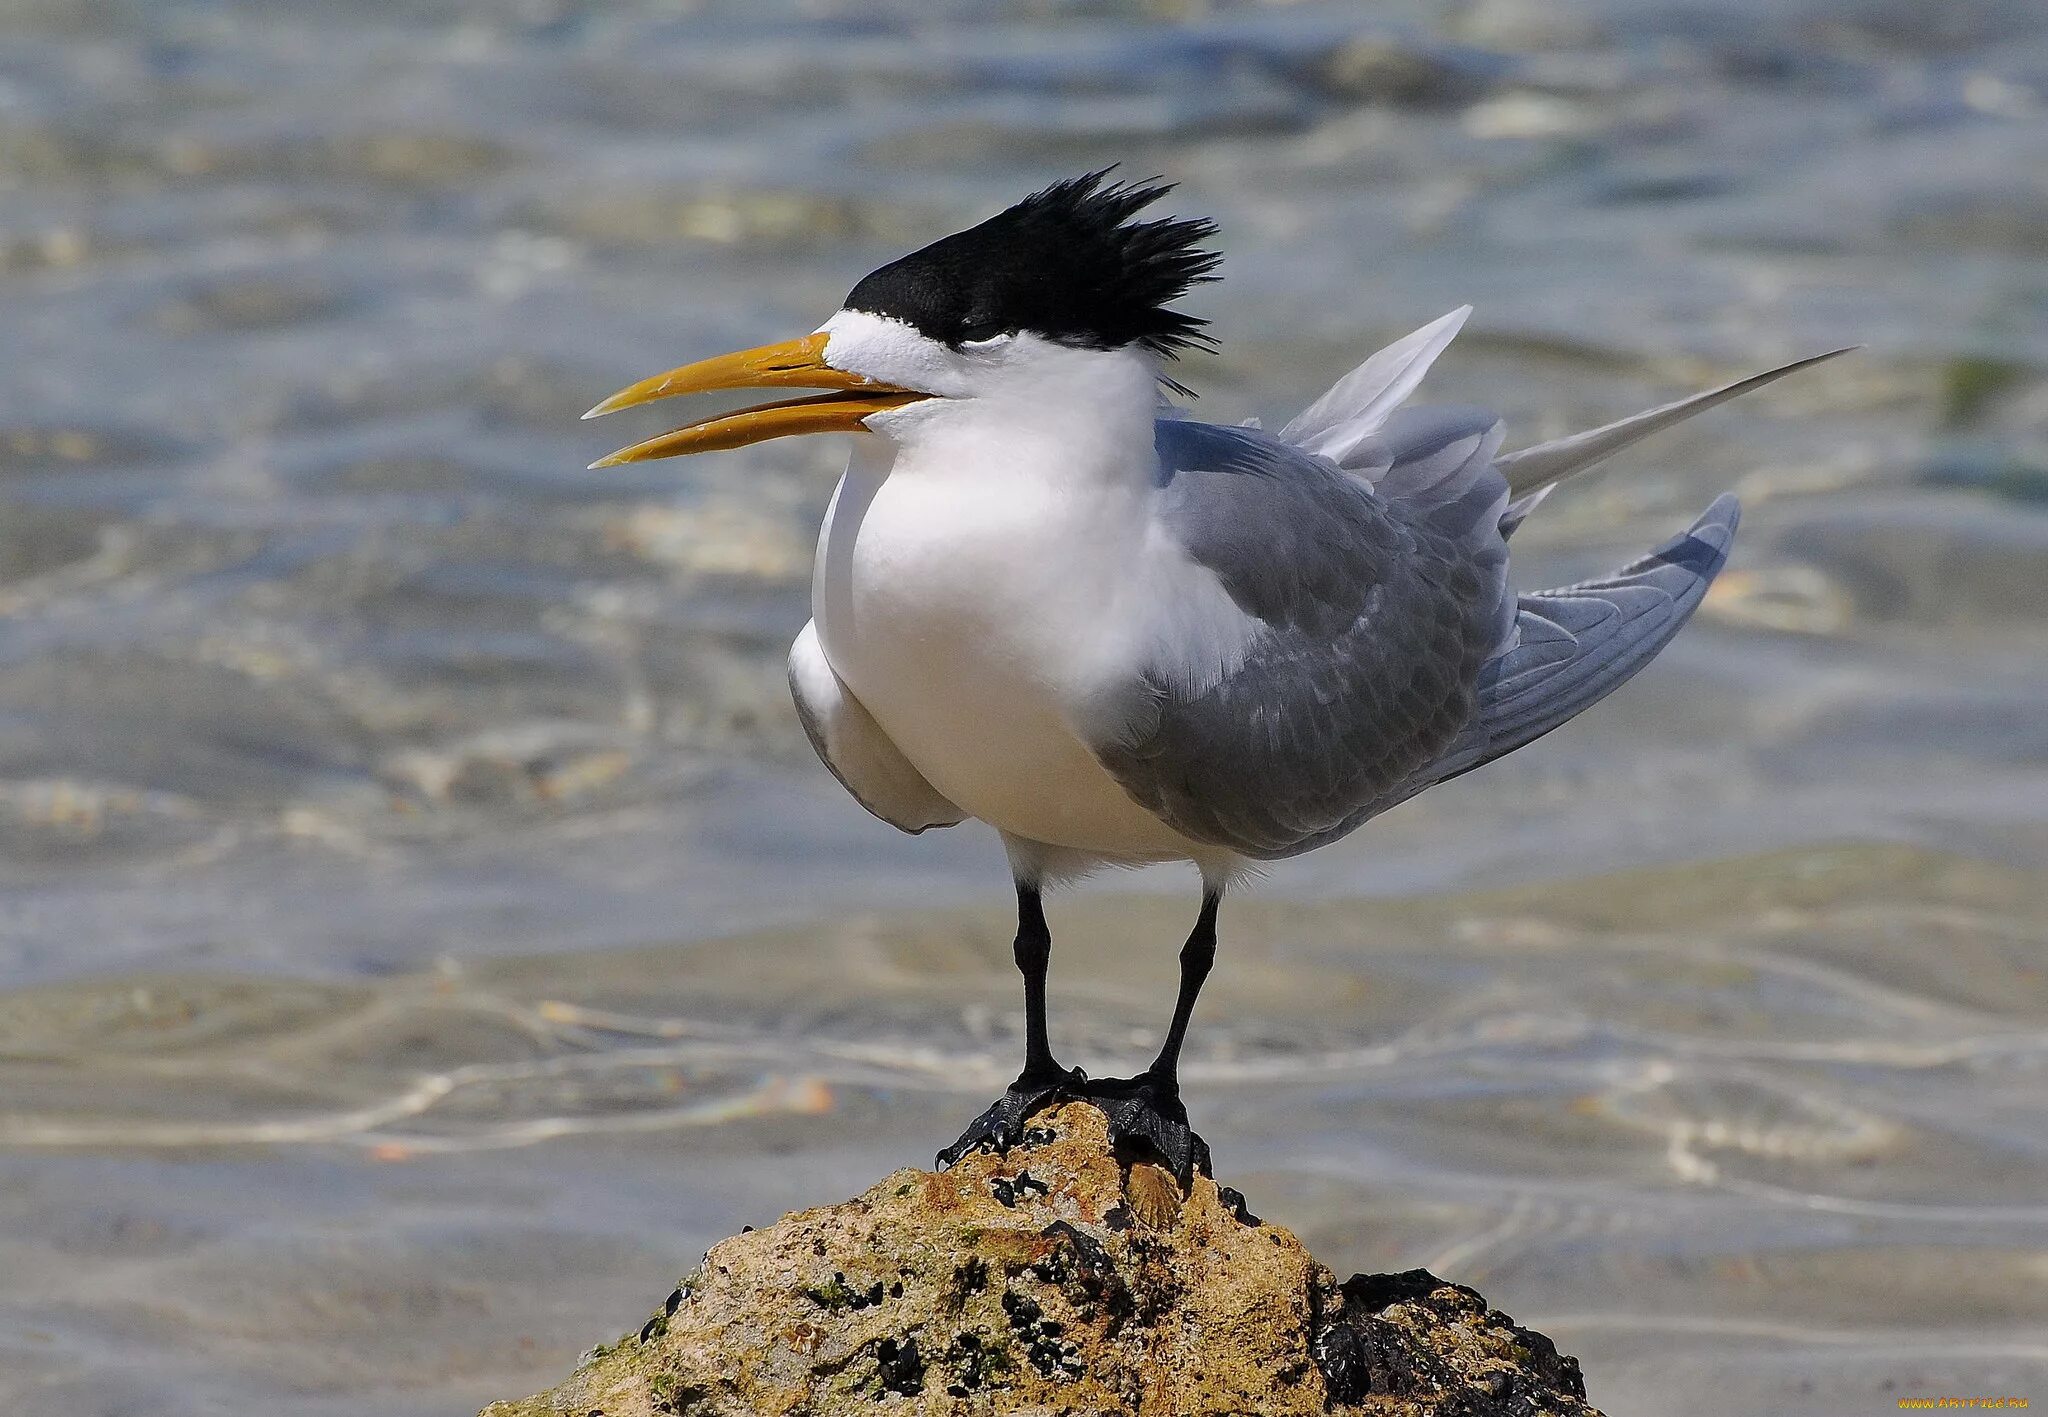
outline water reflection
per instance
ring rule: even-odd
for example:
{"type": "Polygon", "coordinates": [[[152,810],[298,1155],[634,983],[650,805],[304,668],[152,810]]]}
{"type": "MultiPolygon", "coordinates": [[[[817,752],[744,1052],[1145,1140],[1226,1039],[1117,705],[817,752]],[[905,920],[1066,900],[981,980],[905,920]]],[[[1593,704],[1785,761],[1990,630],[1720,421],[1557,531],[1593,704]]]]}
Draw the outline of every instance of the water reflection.
{"type": "MultiPolygon", "coordinates": [[[[1526,584],[1604,570],[1731,485],[1751,504],[1735,566],[1660,666],[1581,724],[1283,871],[1242,904],[1186,1072],[1218,1156],[1256,1201],[1342,1265],[1452,1270],[1578,1352],[1611,1411],[1833,1413],[1903,1395],[2040,1389],[2048,1204],[2042,1193],[2048,634],[2037,608],[2048,554],[2048,205],[2025,177],[2048,163],[2048,30],[2031,0],[1548,4],[1051,4],[1032,7],[534,3],[114,4],[34,0],[0,21],[0,880],[0,1407],[47,1410],[446,1412],[540,1385],[640,1315],[703,1244],[927,1153],[1003,1081],[1017,1027],[997,853],[974,828],[902,841],[867,820],[810,761],[781,684],[837,450],[791,444],[595,476],[580,469],[623,437],[576,421],[593,398],[647,369],[817,323],[876,262],[1068,171],[1113,159],[1184,180],[1185,208],[1223,221],[1228,279],[1200,296],[1225,345],[1184,371],[1211,418],[1287,415],[1367,348],[1469,299],[1480,311],[1429,392],[1508,411],[1513,443],[1553,436],[1794,355],[1861,341],[1864,354],[1666,439],[1552,505],[1516,541],[1526,584]]],[[[1060,904],[1054,979],[1063,1049],[1106,1069],[1150,1053],[1188,904],[1162,872],[1060,904]]]]}

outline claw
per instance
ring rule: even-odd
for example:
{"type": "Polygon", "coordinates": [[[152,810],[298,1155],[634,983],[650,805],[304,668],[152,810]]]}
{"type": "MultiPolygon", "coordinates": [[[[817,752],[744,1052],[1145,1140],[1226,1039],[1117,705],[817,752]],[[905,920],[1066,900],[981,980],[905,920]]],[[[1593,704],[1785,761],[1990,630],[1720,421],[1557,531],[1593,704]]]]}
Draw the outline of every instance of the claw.
{"type": "Polygon", "coordinates": [[[1003,1095],[974,1121],[953,1144],[936,1154],[936,1169],[945,1170],[973,1152],[985,1150],[1001,1155],[1017,1145],[1031,1116],[1057,1103],[1084,1097],[1088,1081],[1081,1069],[1058,1069],[1035,1076],[1029,1073],[1020,1076],[1003,1095]]]}
{"type": "Polygon", "coordinates": [[[1156,1154],[1185,1189],[1196,1170],[1213,1176],[1210,1152],[1206,1142],[1190,1129],[1175,1079],[1160,1077],[1147,1071],[1129,1079],[1105,1079],[1087,1083],[1080,1097],[1101,1111],[1108,1121],[1112,1144],[1138,1143],[1156,1154]]]}
{"type": "Polygon", "coordinates": [[[1209,1146],[1189,1127],[1176,1080],[1147,1072],[1131,1078],[1090,1080],[1082,1070],[1075,1068],[1019,1077],[999,1100],[986,1109],[953,1144],[937,1154],[936,1166],[943,1171],[978,1150],[1004,1154],[1020,1143],[1030,1117],[1062,1101],[1088,1102],[1105,1116],[1113,1146],[1135,1145],[1156,1155],[1185,1190],[1196,1170],[1213,1176],[1209,1146]]]}

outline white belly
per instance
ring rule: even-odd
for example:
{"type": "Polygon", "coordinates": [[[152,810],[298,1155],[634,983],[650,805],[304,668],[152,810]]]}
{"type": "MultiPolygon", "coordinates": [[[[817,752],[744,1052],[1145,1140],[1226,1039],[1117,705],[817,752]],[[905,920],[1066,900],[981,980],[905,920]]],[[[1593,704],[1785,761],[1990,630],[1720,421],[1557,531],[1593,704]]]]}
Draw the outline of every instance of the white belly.
{"type": "Polygon", "coordinates": [[[1015,484],[1000,488],[968,479],[889,475],[855,458],[821,533],[812,609],[826,658],[897,746],[933,786],[961,809],[1013,836],[1121,861],[1167,860],[1203,852],[1132,801],[1097,761],[1079,727],[1116,653],[1115,603],[1132,560],[1112,544],[1135,512],[1125,494],[1107,490],[1099,500],[1015,484]]]}

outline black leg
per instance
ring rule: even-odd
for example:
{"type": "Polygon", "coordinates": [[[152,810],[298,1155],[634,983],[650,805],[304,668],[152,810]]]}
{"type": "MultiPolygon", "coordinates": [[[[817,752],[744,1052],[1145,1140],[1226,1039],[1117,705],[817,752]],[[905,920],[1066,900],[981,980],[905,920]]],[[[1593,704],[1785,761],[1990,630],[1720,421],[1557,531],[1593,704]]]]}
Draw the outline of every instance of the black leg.
{"type": "Polygon", "coordinates": [[[1165,1041],[1148,1071],[1158,1078],[1177,1080],[1177,1065],[1195,1003],[1213,965],[1216,945],[1216,923],[1221,897],[1218,891],[1205,892],[1197,923],[1184,945],[1180,955],[1181,978],[1175,1009],[1165,1041]]]}
{"type": "Polygon", "coordinates": [[[1049,1045],[1045,994],[1051,943],[1039,889],[1034,883],[1017,883],[1018,926],[1014,944],[1014,960],[1024,980],[1026,1019],[1026,1054],[1022,1079],[1062,1071],[1055,1062],[1049,1045]]]}
{"type": "Polygon", "coordinates": [[[1018,926],[1013,955],[1024,982],[1026,1014],[1026,1054],[1023,1070],[1001,1098],[976,1119],[954,1144],[938,1154],[937,1165],[946,1168],[974,1150],[988,1149],[1004,1153],[1019,1140],[1029,1117],[1053,1103],[1079,1096],[1084,1075],[1057,1064],[1048,1042],[1045,990],[1051,943],[1037,883],[1017,882],[1018,926]]]}
{"type": "Polygon", "coordinates": [[[1178,1060],[1195,1003],[1214,962],[1220,890],[1205,892],[1199,917],[1180,954],[1181,982],[1173,1018],[1161,1050],[1150,1067],[1134,1078],[1100,1080],[1087,1084],[1086,1095],[1108,1117],[1112,1138],[1121,1143],[1140,1142],[1164,1160],[1185,1186],[1196,1168],[1210,1173],[1209,1148],[1190,1128],[1177,1081],[1178,1060]]]}

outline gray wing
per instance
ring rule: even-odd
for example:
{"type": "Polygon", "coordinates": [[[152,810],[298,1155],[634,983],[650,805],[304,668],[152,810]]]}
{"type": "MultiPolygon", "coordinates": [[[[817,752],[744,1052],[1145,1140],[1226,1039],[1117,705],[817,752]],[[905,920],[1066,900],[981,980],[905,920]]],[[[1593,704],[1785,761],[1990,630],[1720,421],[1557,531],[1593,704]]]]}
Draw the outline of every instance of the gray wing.
{"type": "Polygon", "coordinates": [[[1686,534],[1608,578],[1516,599],[1506,589],[1506,541],[1556,483],[1655,432],[1846,350],[1804,360],[1580,434],[1501,457],[1496,419],[1479,409],[1399,409],[1470,313],[1463,307],[1373,355],[1273,438],[1256,430],[1163,420],[1156,426],[1163,527],[1192,562],[1212,570],[1247,619],[1243,643],[1219,656],[1228,671],[1195,684],[1169,669],[1147,671],[1112,712],[1095,750],[1131,796],[1187,836],[1255,858],[1285,857],[1328,842],[1419,791],[1535,740],[1611,692],[1646,664],[1688,619],[1725,562],[1739,511],[1732,497],[1719,499],[1686,534]]]}
{"type": "Polygon", "coordinates": [[[967,816],[926,781],[836,674],[825,657],[813,622],[797,637],[789,656],[789,681],[799,717],[815,752],[844,788],[871,814],[913,835],[935,826],[951,826],[967,816]]]}
{"type": "Polygon", "coordinates": [[[1740,517],[1735,497],[1724,494],[1685,532],[1608,577],[1524,596],[1519,601],[1513,647],[1484,666],[1473,717],[1443,758],[1408,783],[1400,798],[1492,761],[1556,728],[1613,691],[1647,664],[1687,622],[1725,563],[1740,517]]]}
{"type": "Polygon", "coordinates": [[[1506,586],[1506,547],[1498,527],[1509,489],[1491,463],[1501,435],[1492,416],[1457,409],[1397,413],[1344,459],[1354,473],[1256,430],[1163,419],[1157,426],[1161,525],[1189,559],[1213,572],[1246,618],[1246,638],[1229,671],[1210,682],[1187,685],[1165,671],[1146,671],[1134,684],[1096,754],[1130,795],[1185,836],[1255,858],[1284,858],[1341,836],[1387,803],[1449,748],[1472,716],[1481,669],[1510,632],[1514,606],[1506,586]]]}

